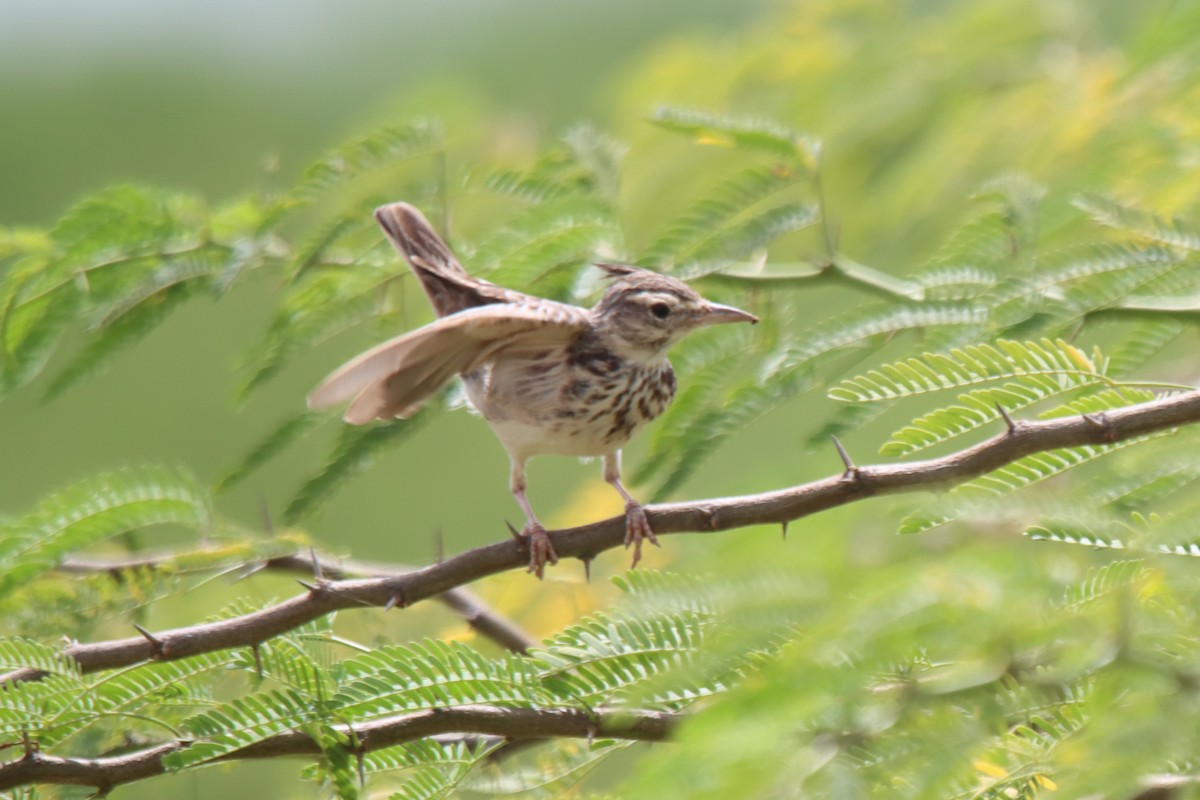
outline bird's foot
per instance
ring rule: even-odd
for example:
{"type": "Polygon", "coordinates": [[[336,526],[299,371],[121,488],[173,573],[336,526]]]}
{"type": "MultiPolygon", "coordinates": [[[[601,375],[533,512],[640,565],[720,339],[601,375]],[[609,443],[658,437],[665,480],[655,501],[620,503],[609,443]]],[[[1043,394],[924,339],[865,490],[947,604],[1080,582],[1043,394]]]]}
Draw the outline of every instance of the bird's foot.
{"type": "Polygon", "coordinates": [[[544,527],[534,522],[528,522],[522,530],[520,535],[526,539],[530,555],[530,560],[527,572],[535,575],[539,580],[543,578],[546,564],[557,564],[558,558],[548,533],[544,527]]]}
{"type": "Polygon", "coordinates": [[[626,534],[624,542],[625,548],[633,547],[633,557],[630,569],[634,569],[641,559],[642,541],[647,540],[655,546],[660,546],[650,525],[643,506],[635,501],[629,501],[626,505],[626,534]]]}

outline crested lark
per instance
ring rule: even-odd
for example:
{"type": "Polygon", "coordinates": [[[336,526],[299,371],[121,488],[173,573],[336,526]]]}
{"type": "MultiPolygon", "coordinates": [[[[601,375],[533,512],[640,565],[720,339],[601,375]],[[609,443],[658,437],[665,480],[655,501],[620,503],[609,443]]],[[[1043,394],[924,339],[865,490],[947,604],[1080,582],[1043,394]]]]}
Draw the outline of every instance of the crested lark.
{"type": "Polygon", "coordinates": [[[417,208],[401,202],[379,207],[374,215],[397,250],[408,260],[440,319],[370,349],[333,373],[307,398],[311,408],[326,408],[352,399],[344,420],[357,426],[375,420],[409,416],[456,374],[462,377],[469,400],[490,425],[511,457],[510,489],[527,517],[522,533],[529,540],[530,572],[542,577],[546,562],[558,562],[551,541],[526,498],[525,464],[533,455],[547,454],[604,458],[604,477],[626,501],[626,547],[634,546],[633,565],[639,561],[644,538],[657,544],[643,508],[620,481],[620,451],[635,432],[666,410],[677,385],[666,351],[694,329],[717,323],[758,321],[751,313],[707,301],[680,280],[630,266],[597,264],[614,279],[594,309],[587,309],[519,293],[470,276],[417,208]]]}

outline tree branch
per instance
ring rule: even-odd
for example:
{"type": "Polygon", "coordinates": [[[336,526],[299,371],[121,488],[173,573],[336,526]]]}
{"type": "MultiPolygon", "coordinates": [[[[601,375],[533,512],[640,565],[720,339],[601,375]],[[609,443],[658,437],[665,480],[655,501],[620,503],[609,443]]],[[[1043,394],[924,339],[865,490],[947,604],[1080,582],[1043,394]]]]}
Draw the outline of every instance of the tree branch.
{"type": "MultiPolygon", "coordinates": [[[[667,712],[600,709],[590,712],[578,709],[530,709],[478,705],[429,710],[353,725],[353,732],[363,753],[438,734],[462,733],[501,737],[511,740],[555,738],[587,738],[598,736],[647,741],[664,741],[683,714],[667,712]]],[[[99,758],[67,758],[48,755],[31,748],[22,758],[0,765],[0,792],[28,784],[64,784],[90,786],[105,792],[118,785],[165,774],[164,757],[185,747],[187,742],[175,741],[118,756],[99,758]]],[[[308,733],[294,729],[259,741],[215,760],[226,761],[275,758],[286,756],[321,756],[321,749],[308,733]]],[[[334,729],[349,735],[350,727],[341,724],[334,729]]]]}
{"type": "MultiPolygon", "coordinates": [[[[472,591],[458,586],[433,597],[460,615],[469,626],[479,634],[514,652],[525,653],[538,643],[514,621],[491,608],[472,591]]],[[[413,567],[355,560],[340,560],[325,556],[315,556],[320,569],[314,569],[313,556],[297,553],[278,556],[239,566],[309,575],[320,575],[331,580],[342,580],[354,577],[396,578],[413,571],[413,567]]],[[[77,574],[106,573],[116,575],[123,571],[142,569],[158,569],[178,558],[178,553],[154,553],[123,559],[109,559],[89,557],[68,557],[59,567],[59,571],[77,574]]],[[[211,571],[221,566],[215,564],[201,571],[211,571]]],[[[186,555],[204,555],[200,552],[186,555]]]]}
{"type": "MultiPolygon", "coordinates": [[[[977,445],[940,458],[899,464],[867,466],[800,486],[755,495],[652,506],[645,509],[657,534],[716,532],[758,524],[780,524],[879,495],[924,491],[965,482],[1036,452],[1082,445],[1104,445],[1200,421],[1200,392],[1191,392],[1093,415],[1041,421],[1020,421],[1000,434],[977,445]]],[[[394,577],[316,582],[304,593],[266,609],[235,618],[153,633],[158,646],[142,636],[112,641],[70,645],[62,652],[77,662],[83,673],[112,669],[155,658],[172,660],[222,649],[254,645],[331,612],[350,608],[406,606],[498,572],[526,567],[528,560],[527,545],[506,537],[499,542],[464,552],[441,562],[394,577]]],[[[623,545],[626,521],[620,516],[550,534],[559,558],[592,559],[602,551],[623,545]]],[[[0,676],[0,684],[43,677],[38,670],[22,669],[0,676]]]]}

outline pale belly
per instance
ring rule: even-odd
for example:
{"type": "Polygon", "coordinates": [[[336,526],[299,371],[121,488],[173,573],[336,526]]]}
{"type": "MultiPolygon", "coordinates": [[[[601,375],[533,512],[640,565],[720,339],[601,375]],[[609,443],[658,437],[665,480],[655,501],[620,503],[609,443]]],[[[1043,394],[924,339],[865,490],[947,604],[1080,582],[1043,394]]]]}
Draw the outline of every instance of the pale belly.
{"type": "Polygon", "coordinates": [[[668,362],[650,365],[585,363],[569,372],[561,371],[556,360],[553,368],[548,369],[535,363],[522,370],[512,363],[497,365],[495,373],[467,381],[469,397],[513,458],[521,461],[534,455],[549,454],[583,457],[603,456],[620,450],[638,430],[665,411],[674,394],[674,377],[668,362]]]}
{"type": "Polygon", "coordinates": [[[515,457],[524,459],[536,455],[560,455],[578,457],[594,457],[606,455],[617,451],[627,442],[629,437],[616,441],[607,436],[611,425],[592,425],[532,424],[510,419],[489,421],[490,426],[506,449],[515,457]]]}

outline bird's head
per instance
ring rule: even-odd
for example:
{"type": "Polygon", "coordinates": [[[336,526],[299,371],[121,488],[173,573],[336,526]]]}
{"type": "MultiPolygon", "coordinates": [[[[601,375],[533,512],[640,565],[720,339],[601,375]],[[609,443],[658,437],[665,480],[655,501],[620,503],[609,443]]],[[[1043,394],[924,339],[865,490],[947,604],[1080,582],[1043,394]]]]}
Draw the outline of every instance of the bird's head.
{"type": "Polygon", "coordinates": [[[757,323],[758,317],[736,308],[711,302],[680,280],[643,269],[619,264],[599,263],[595,264],[614,279],[595,308],[597,322],[607,336],[629,356],[647,359],[661,357],[671,346],[696,329],[715,324],[738,322],[757,323]]]}

